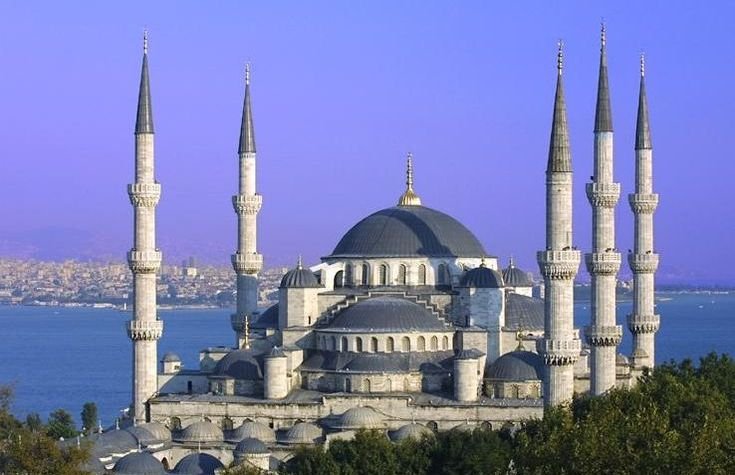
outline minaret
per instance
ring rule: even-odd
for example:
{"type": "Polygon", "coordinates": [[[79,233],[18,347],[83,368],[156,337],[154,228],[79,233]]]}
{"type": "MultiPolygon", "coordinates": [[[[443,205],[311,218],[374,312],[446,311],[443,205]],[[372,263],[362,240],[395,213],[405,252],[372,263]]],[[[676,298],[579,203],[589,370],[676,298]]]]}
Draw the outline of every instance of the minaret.
{"type": "Polygon", "coordinates": [[[546,250],[538,252],[537,257],[541,273],[545,283],[545,338],[539,342],[538,349],[543,358],[547,369],[544,384],[544,398],[546,406],[555,406],[570,401],[574,392],[573,367],[580,354],[581,344],[573,326],[573,285],[580,261],[580,252],[572,247],[572,168],[562,76],[563,70],[563,60],[562,45],[560,41],[557,62],[558,73],[548,162],[546,173],[546,250]]]}
{"type": "Polygon", "coordinates": [[[231,316],[232,327],[236,334],[236,348],[242,348],[247,340],[247,320],[257,308],[258,296],[258,272],[263,268],[263,256],[257,252],[257,215],[262,205],[262,196],[256,193],[256,151],[250,93],[250,66],[248,63],[245,74],[245,91],[238,152],[239,158],[239,193],[231,198],[238,217],[238,244],[236,253],[232,255],[232,264],[237,276],[237,296],[236,313],[231,316]]]}
{"type": "Polygon", "coordinates": [[[616,277],[620,267],[621,258],[615,244],[615,209],[620,193],[620,184],[613,181],[613,131],[607,70],[606,35],[604,23],[601,29],[601,43],[597,101],[594,131],[594,174],[591,182],[586,185],[586,193],[592,208],[592,252],[585,255],[585,263],[591,278],[591,325],[585,328],[587,342],[592,346],[591,363],[591,393],[597,395],[602,394],[614,386],[616,378],[616,349],[622,338],[622,327],[616,324],[616,277]]]}
{"type": "Polygon", "coordinates": [[[640,86],[635,145],[636,163],[635,193],[629,195],[629,202],[635,218],[635,239],[633,252],[628,255],[629,265],[634,274],[634,294],[633,313],[628,316],[628,326],[633,335],[633,353],[632,363],[638,368],[655,366],[654,336],[660,325],[660,317],[654,313],[654,275],[658,267],[659,257],[654,251],[653,234],[653,214],[658,204],[659,194],[653,193],[652,178],[652,145],[645,85],[645,62],[642,54],[640,66],[640,86]]]}
{"type": "Polygon", "coordinates": [[[147,31],[144,35],[143,57],[135,133],[135,183],[128,185],[128,194],[134,209],[134,244],[128,255],[129,266],[133,274],[133,319],[128,322],[127,327],[128,334],[133,343],[133,422],[144,422],[148,419],[145,402],[157,392],[157,340],[162,336],[163,322],[157,319],[156,304],[156,273],[160,267],[162,256],[160,251],[156,248],[155,223],[155,208],[160,198],[161,186],[155,181],[154,170],[154,132],[148,71],[147,31]]]}

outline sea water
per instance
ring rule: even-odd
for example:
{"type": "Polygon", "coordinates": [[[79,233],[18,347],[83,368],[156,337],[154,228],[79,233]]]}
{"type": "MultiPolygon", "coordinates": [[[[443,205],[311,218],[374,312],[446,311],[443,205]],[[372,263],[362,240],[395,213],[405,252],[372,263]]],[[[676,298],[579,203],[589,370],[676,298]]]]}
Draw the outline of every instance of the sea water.
{"type": "MultiPolygon", "coordinates": [[[[57,408],[63,408],[72,413],[77,421],[83,404],[88,401],[96,402],[103,425],[109,426],[131,400],[131,384],[132,348],[125,330],[125,323],[132,314],[113,309],[0,306],[0,326],[3,330],[0,342],[0,384],[13,384],[15,393],[12,412],[23,419],[29,412],[37,412],[44,417],[57,408]]],[[[712,351],[735,354],[735,291],[727,294],[703,293],[663,293],[657,295],[657,311],[661,316],[661,327],[656,340],[657,362],[687,358],[696,359],[712,351]]],[[[164,334],[159,343],[159,359],[166,351],[173,351],[181,357],[185,368],[198,368],[198,351],[209,346],[232,345],[236,340],[229,321],[230,309],[182,309],[160,311],[164,324],[164,334]]],[[[624,325],[624,338],[619,350],[624,354],[630,354],[631,336],[625,325],[625,317],[631,310],[631,302],[621,302],[618,307],[618,322],[624,325]]],[[[579,303],[575,305],[575,324],[580,328],[589,324],[589,304],[579,303]]]]}

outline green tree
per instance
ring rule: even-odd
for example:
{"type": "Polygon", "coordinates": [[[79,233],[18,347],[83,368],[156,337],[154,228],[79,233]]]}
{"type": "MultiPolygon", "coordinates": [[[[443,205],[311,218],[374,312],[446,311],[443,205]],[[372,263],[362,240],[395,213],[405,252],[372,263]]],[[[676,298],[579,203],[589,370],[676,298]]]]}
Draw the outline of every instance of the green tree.
{"type": "Polygon", "coordinates": [[[506,474],[511,458],[511,447],[509,442],[503,439],[497,431],[483,428],[478,428],[471,432],[453,430],[437,434],[437,440],[428,473],[446,475],[497,474],[506,474]]]}
{"type": "Polygon", "coordinates": [[[357,431],[354,439],[349,441],[337,440],[331,443],[328,452],[339,466],[341,475],[391,475],[399,473],[399,467],[394,446],[384,432],[375,430],[363,431],[357,431]]]}
{"type": "Polygon", "coordinates": [[[35,433],[44,431],[44,426],[41,418],[38,413],[33,412],[27,415],[25,423],[25,427],[30,431],[35,433]]]}
{"type": "Polygon", "coordinates": [[[81,413],[81,417],[82,425],[86,434],[91,433],[97,425],[98,417],[98,412],[96,404],[93,402],[86,402],[83,406],[81,413]]]}
{"type": "Polygon", "coordinates": [[[72,417],[70,413],[63,409],[58,409],[51,413],[47,426],[47,432],[48,436],[54,439],[64,438],[65,439],[71,438],[77,435],[78,433],[72,417]]]}
{"type": "Polygon", "coordinates": [[[332,456],[320,446],[314,447],[303,447],[296,450],[294,456],[280,465],[279,474],[290,475],[310,475],[314,474],[327,475],[340,475],[340,470],[332,456]]]}

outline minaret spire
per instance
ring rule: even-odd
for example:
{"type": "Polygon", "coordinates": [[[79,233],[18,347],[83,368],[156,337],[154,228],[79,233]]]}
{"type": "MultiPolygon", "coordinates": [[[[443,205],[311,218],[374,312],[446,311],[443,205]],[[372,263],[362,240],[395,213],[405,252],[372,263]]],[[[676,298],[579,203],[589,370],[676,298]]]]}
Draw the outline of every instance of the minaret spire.
{"type": "Polygon", "coordinates": [[[258,296],[258,274],[263,266],[263,256],[257,252],[257,217],[262,205],[262,196],[256,192],[256,152],[253,119],[250,94],[250,65],[247,63],[245,70],[245,89],[242,118],[238,149],[239,163],[239,183],[238,194],[232,197],[233,205],[238,218],[238,238],[237,251],[232,256],[232,263],[237,276],[237,304],[236,313],[231,316],[231,325],[237,336],[237,347],[242,348],[249,343],[247,335],[249,320],[257,308],[258,296]]]}
{"type": "Polygon", "coordinates": [[[573,366],[579,357],[581,345],[573,325],[573,283],[580,261],[580,252],[573,248],[572,231],[572,172],[566,112],[562,82],[563,62],[562,44],[560,40],[557,56],[557,79],[549,154],[546,175],[546,249],[537,253],[537,258],[546,289],[544,339],[538,342],[538,352],[544,359],[546,374],[544,381],[544,401],[546,406],[554,406],[569,402],[574,394],[573,366]]]}
{"type": "Polygon", "coordinates": [[[621,262],[620,253],[616,251],[615,226],[615,210],[620,194],[620,184],[614,181],[614,173],[613,134],[609,84],[607,74],[606,33],[604,22],[601,27],[601,42],[596,114],[594,127],[593,172],[592,182],[586,185],[586,193],[592,208],[592,251],[585,255],[585,263],[591,278],[591,323],[585,329],[585,337],[592,348],[591,355],[591,393],[598,395],[604,393],[616,385],[616,350],[622,338],[622,327],[616,324],[616,293],[617,275],[621,262]]]}
{"type": "Polygon", "coordinates": [[[420,206],[421,202],[420,197],[413,191],[413,176],[412,153],[407,153],[406,178],[406,190],[399,199],[398,206],[420,206]]]}
{"type": "Polygon", "coordinates": [[[634,290],[633,313],[628,316],[628,327],[633,335],[633,353],[631,361],[637,370],[647,367],[653,367],[655,363],[655,335],[660,325],[660,316],[655,313],[654,293],[655,289],[655,273],[658,267],[659,257],[654,247],[653,215],[658,205],[659,195],[653,192],[652,144],[645,84],[645,59],[641,54],[640,77],[640,86],[635,143],[636,167],[635,192],[628,196],[630,205],[634,214],[635,224],[634,249],[628,256],[629,265],[634,275],[634,290]]]}
{"type": "Polygon", "coordinates": [[[154,137],[148,69],[147,31],[144,35],[143,59],[135,131],[135,180],[133,184],[128,185],[128,194],[134,209],[134,240],[132,249],[128,253],[128,262],[133,275],[133,318],[127,324],[128,335],[133,342],[133,395],[132,414],[135,422],[146,422],[146,403],[157,391],[157,340],[162,336],[163,322],[157,318],[156,287],[156,274],[160,266],[162,256],[156,245],[155,209],[160,198],[161,186],[155,179],[154,166],[154,137]]]}

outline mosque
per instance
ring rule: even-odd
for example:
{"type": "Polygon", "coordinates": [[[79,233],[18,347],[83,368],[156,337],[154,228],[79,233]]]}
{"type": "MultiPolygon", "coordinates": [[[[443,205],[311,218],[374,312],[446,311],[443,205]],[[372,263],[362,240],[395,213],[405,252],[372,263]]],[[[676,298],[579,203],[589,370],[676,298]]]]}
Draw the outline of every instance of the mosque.
{"type": "Polygon", "coordinates": [[[592,249],[583,258],[592,278],[592,322],[581,331],[573,326],[573,282],[582,258],[572,236],[572,167],[563,84],[563,58],[560,44],[557,61],[557,80],[546,179],[546,247],[536,254],[543,283],[536,286],[530,274],[509,262],[504,267],[463,224],[447,214],[424,205],[414,187],[412,156],[407,156],[406,187],[394,206],[377,211],[354,224],[338,241],[332,252],[311,267],[299,261],[281,280],[277,303],[266,310],[257,308],[258,274],[264,263],[257,245],[257,221],[264,197],[256,192],[256,146],[249,69],[246,74],[239,148],[239,188],[231,200],[238,220],[237,248],[231,259],[237,279],[237,307],[231,318],[235,345],[201,349],[198,369],[183,368],[179,357],[168,352],[158,361],[157,342],[164,328],[156,313],[156,274],[162,258],[155,239],[155,209],[162,190],[154,175],[154,131],[145,40],[136,125],[135,182],[127,188],[134,211],[134,244],[127,257],[134,276],[134,312],[126,330],[133,343],[133,398],[130,427],[102,433],[95,444],[93,468],[100,473],[212,473],[235,462],[273,470],[299,446],[349,438],[359,429],[380,429],[393,440],[429,435],[438,430],[469,430],[479,426],[498,428],[543,415],[544,407],[567,403],[575,392],[601,394],[613,387],[633,385],[643,369],[654,365],[654,337],[660,318],[654,312],[654,274],[659,260],[653,246],[653,215],[659,196],[652,191],[652,150],[642,59],[635,149],[637,182],[629,200],[635,221],[635,248],[627,256],[634,275],[634,307],[626,322],[633,336],[633,353],[628,357],[616,352],[624,330],[615,321],[615,287],[622,256],[615,247],[614,213],[621,187],[613,181],[613,128],[607,72],[606,38],[603,26],[594,135],[594,174],[586,188],[593,216],[592,249]]]}

